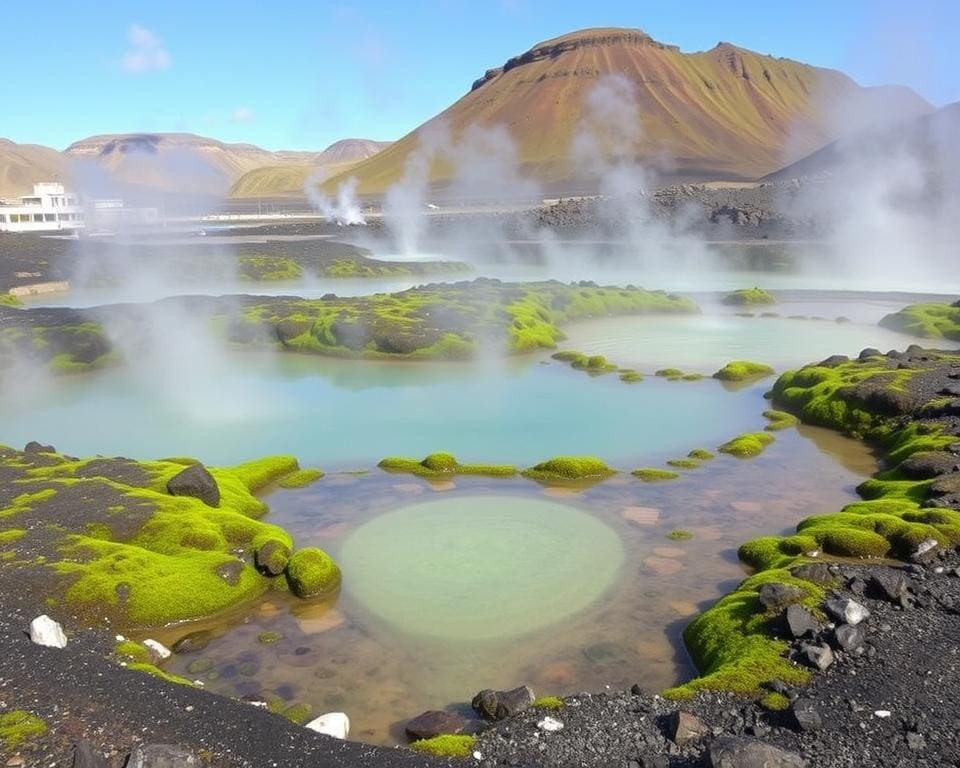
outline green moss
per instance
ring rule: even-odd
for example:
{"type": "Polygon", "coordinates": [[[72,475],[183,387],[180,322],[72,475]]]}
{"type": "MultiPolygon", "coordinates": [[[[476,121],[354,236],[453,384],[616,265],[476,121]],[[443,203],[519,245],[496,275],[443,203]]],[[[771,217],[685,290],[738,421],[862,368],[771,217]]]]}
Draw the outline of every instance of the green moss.
{"type": "Polygon", "coordinates": [[[764,536],[749,541],[740,546],[738,553],[739,558],[745,563],[760,571],[778,568],[785,568],[797,561],[799,555],[819,551],[820,545],[816,538],[808,535],[791,535],[789,536],[764,536]]]}
{"type": "Polygon", "coordinates": [[[301,598],[310,598],[323,596],[332,592],[339,587],[341,580],[341,573],[339,568],[329,555],[319,548],[310,547],[297,550],[290,559],[286,569],[287,579],[293,592],[301,598]]]}
{"type": "Polygon", "coordinates": [[[601,480],[614,475],[616,471],[607,466],[601,459],[589,456],[561,456],[552,458],[523,471],[523,475],[531,479],[548,481],[555,480],[571,480],[575,481],[590,480],[601,480]]]}
{"type": "Polygon", "coordinates": [[[19,308],[23,306],[23,303],[19,297],[8,292],[6,293],[0,293],[0,307],[6,307],[19,308]]]}
{"type": "Polygon", "coordinates": [[[679,459],[672,459],[665,462],[670,466],[685,469],[695,469],[700,467],[701,463],[699,460],[692,458],[683,458],[679,459]]]}
{"type": "Polygon", "coordinates": [[[887,328],[912,335],[926,338],[960,340],[960,307],[942,303],[921,303],[908,306],[896,313],[885,316],[880,321],[880,325],[887,328]]]}
{"type": "Polygon", "coordinates": [[[214,665],[213,661],[208,658],[202,658],[191,661],[187,666],[187,672],[193,675],[197,675],[204,674],[213,669],[214,665]]]}
{"type": "Polygon", "coordinates": [[[657,468],[640,468],[632,472],[633,475],[645,482],[657,482],[674,480],[680,477],[679,473],[674,472],[657,468]]]}
{"type": "Polygon", "coordinates": [[[692,539],[693,535],[691,532],[683,529],[676,529],[666,533],[666,538],[677,541],[692,539]]]}
{"type": "Polygon", "coordinates": [[[278,281],[295,281],[303,278],[303,270],[299,263],[290,258],[267,254],[241,255],[237,261],[238,277],[242,280],[261,282],[278,281]]]}
{"type": "Polygon", "coordinates": [[[713,374],[713,378],[721,380],[738,382],[770,376],[774,373],[774,369],[766,364],[743,360],[728,362],[725,366],[713,374]]]}
{"type": "Polygon", "coordinates": [[[702,690],[716,690],[754,696],[761,695],[763,684],[778,679],[790,685],[801,685],[808,681],[810,672],[793,664],[786,656],[788,643],[772,636],[768,628],[771,617],[765,613],[758,599],[758,590],[762,584],[770,582],[783,583],[799,587],[804,593],[803,603],[810,607],[817,605],[824,597],[823,590],[815,585],[795,578],[786,570],[770,570],[751,576],[734,591],[719,600],[716,604],[693,620],[684,631],[684,640],[702,676],[664,692],[664,696],[675,699],[689,698],[702,690]]]}
{"type": "Polygon", "coordinates": [[[27,531],[22,529],[9,529],[0,531],[0,547],[8,546],[16,542],[26,535],[27,531]]]}
{"type": "Polygon", "coordinates": [[[271,575],[282,573],[286,568],[292,553],[292,542],[288,536],[281,537],[268,530],[257,535],[250,544],[254,554],[254,562],[261,571],[271,575]]]}
{"type": "Polygon", "coordinates": [[[798,420],[796,416],[784,411],[770,409],[763,412],[763,416],[771,422],[764,428],[769,431],[777,431],[789,428],[797,424],[798,420]]]}
{"type": "Polygon", "coordinates": [[[2,742],[4,752],[8,754],[13,753],[32,740],[42,736],[47,733],[48,727],[42,719],[24,710],[13,710],[0,714],[0,742],[2,742]]]}
{"type": "Polygon", "coordinates": [[[152,664],[153,657],[149,649],[141,643],[130,640],[125,640],[117,643],[114,649],[115,655],[124,661],[145,664],[152,664]]]}
{"type": "Polygon", "coordinates": [[[689,458],[696,459],[702,461],[712,460],[714,458],[714,454],[708,450],[702,448],[698,448],[692,450],[687,454],[689,458]]]}
{"type": "Polygon", "coordinates": [[[421,460],[402,457],[386,457],[378,463],[378,467],[388,472],[413,474],[429,478],[434,478],[458,474],[477,475],[496,477],[506,477],[515,475],[518,471],[516,467],[509,465],[461,464],[452,453],[438,452],[429,455],[421,460]]]}
{"type": "Polygon", "coordinates": [[[258,635],[258,643],[265,645],[270,645],[279,642],[283,637],[280,633],[271,631],[263,632],[258,635]]]}
{"type": "Polygon", "coordinates": [[[156,677],[170,683],[191,687],[195,687],[193,681],[183,677],[169,673],[159,668],[152,664],[144,663],[131,663],[127,665],[127,669],[156,677]]]}
{"type": "Polygon", "coordinates": [[[558,710],[562,709],[566,706],[564,701],[561,697],[555,696],[544,696],[535,699],[532,706],[539,709],[558,710]]]}
{"type": "Polygon", "coordinates": [[[718,449],[720,452],[732,455],[738,458],[751,458],[760,455],[768,445],[775,441],[773,436],[761,431],[760,433],[747,433],[739,436],[721,445],[718,449]]]}
{"type": "Polygon", "coordinates": [[[298,725],[304,725],[310,718],[312,710],[309,704],[301,703],[297,703],[282,710],[282,716],[298,725]]]}
{"type": "Polygon", "coordinates": [[[687,373],[680,377],[681,380],[686,381],[698,381],[703,379],[706,377],[702,374],[698,373],[687,373]]]}
{"type": "Polygon", "coordinates": [[[622,382],[629,383],[635,383],[642,382],[644,378],[642,374],[633,370],[622,370],[619,377],[622,382]]]}
{"type": "Polygon", "coordinates": [[[470,757],[477,742],[477,737],[470,735],[442,735],[431,738],[415,741],[410,745],[413,750],[438,757],[466,758],[470,757]]]}
{"type": "Polygon", "coordinates": [[[656,371],[655,375],[659,377],[671,378],[671,379],[684,377],[684,373],[682,370],[675,368],[664,368],[656,371]]]}
{"type": "Polygon", "coordinates": [[[303,488],[324,477],[324,473],[318,469],[302,469],[291,473],[281,478],[278,482],[278,486],[289,489],[303,488]]]}
{"type": "Polygon", "coordinates": [[[760,706],[769,711],[783,711],[787,709],[791,706],[791,701],[785,694],[772,691],[763,695],[759,701],[760,706]]]}
{"type": "Polygon", "coordinates": [[[723,304],[735,306],[746,306],[769,305],[776,304],[777,302],[774,296],[761,288],[755,287],[747,289],[738,289],[725,296],[722,300],[723,304]]]}

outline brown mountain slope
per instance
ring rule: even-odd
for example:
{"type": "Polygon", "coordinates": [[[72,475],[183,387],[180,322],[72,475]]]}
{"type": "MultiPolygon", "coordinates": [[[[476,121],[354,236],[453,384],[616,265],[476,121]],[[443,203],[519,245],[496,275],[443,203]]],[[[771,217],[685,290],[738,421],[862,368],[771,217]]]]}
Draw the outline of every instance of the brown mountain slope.
{"type": "Polygon", "coordinates": [[[246,172],[259,167],[286,162],[303,162],[315,154],[308,152],[272,152],[250,144],[229,144],[213,139],[185,133],[145,133],[141,134],[113,134],[93,136],[71,144],[64,153],[74,164],[74,174],[81,175],[91,169],[108,171],[111,181],[119,185],[133,185],[171,192],[179,191],[210,194],[223,194],[246,172]]]}
{"type": "Polygon", "coordinates": [[[336,142],[304,162],[265,166],[248,172],[235,182],[230,191],[231,197],[270,197],[294,195],[302,195],[308,178],[313,174],[319,179],[344,173],[353,167],[390,146],[390,142],[380,142],[364,139],[345,139],[336,142]]]}
{"type": "MultiPolygon", "coordinates": [[[[663,180],[706,179],[756,179],[836,139],[823,105],[864,98],[866,93],[894,100],[901,115],[918,115],[930,111],[930,105],[908,89],[863,89],[843,73],[759,54],[725,43],[705,52],[683,53],[676,47],[659,43],[638,29],[605,28],[584,30],[550,40],[488,72],[456,103],[381,153],[349,171],[360,180],[360,193],[377,194],[402,177],[407,159],[418,146],[424,130],[448,129],[455,141],[468,126],[503,125],[510,131],[525,173],[557,189],[583,182],[584,172],[573,165],[570,148],[576,135],[583,130],[586,98],[604,75],[620,75],[633,85],[642,133],[631,149],[636,160],[662,162],[666,156],[672,169],[663,180]]],[[[450,175],[450,164],[434,163],[430,180],[442,184],[450,175]]],[[[342,175],[326,183],[331,189],[346,176],[342,175]]]]}
{"type": "Polygon", "coordinates": [[[64,163],[60,151],[41,145],[19,144],[0,137],[0,197],[12,198],[32,192],[32,185],[37,182],[62,180],[64,163]]]}

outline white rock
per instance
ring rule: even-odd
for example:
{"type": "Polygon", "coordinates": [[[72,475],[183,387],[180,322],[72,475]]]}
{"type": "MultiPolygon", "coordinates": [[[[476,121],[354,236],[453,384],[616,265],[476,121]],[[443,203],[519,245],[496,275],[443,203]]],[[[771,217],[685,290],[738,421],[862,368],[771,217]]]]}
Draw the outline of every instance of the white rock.
{"type": "Polygon", "coordinates": [[[61,625],[46,615],[41,615],[33,620],[30,625],[30,638],[33,643],[47,647],[64,648],[67,643],[67,639],[61,625]]]}
{"type": "Polygon", "coordinates": [[[474,751],[472,754],[473,758],[478,761],[482,760],[482,753],[479,751],[474,751]]]}
{"type": "Polygon", "coordinates": [[[914,558],[920,558],[928,552],[939,546],[939,544],[937,540],[931,537],[921,542],[917,547],[913,555],[914,558]]]}
{"type": "Polygon", "coordinates": [[[152,639],[145,639],[142,644],[148,648],[159,660],[164,660],[168,658],[172,655],[171,651],[162,644],[152,639]]]}
{"type": "Polygon", "coordinates": [[[122,635],[118,634],[115,639],[117,643],[123,642],[127,639],[122,635]]]}
{"type": "Polygon", "coordinates": [[[878,710],[873,713],[877,717],[883,719],[891,717],[891,712],[887,710],[878,710]]]}
{"type": "Polygon", "coordinates": [[[342,712],[333,712],[322,715],[307,723],[305,727],[316,732],[334,737],[340,739],[346,739],[349,733],[350,725],[348,716],[342,712]]]}
{"type": "Polygon", "coordinates": [[[562,730],[564,726],[563,723],[551,717],[545,717],[536,724],[538,728],[547,732],[556,732],[562,730]]]}

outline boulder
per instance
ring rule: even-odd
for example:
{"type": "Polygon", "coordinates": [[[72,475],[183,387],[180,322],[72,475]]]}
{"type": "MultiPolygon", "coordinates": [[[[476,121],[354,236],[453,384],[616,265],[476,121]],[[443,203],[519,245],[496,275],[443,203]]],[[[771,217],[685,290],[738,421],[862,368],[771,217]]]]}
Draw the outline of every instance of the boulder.
{"type": "Polygon", "coordinates": [[[203,465],[198,463],[184,469],[169,480],[167,484],[168,493],[175,496],[187,496],[199,499],[205,504],[212,507],[218,507],[220,502],[220,490],[216,481],[208,470],[203,465]]]}
{"type": "Polygon", "coordinates": [[[846,355],[832,355],[825,359],[818,364],[821,367],[835,367],[849,362],[850,358],[846,355]]]}
{"type": "Polygon", "coordinates": [[[72,745],[71,754],[71,768],[110,768],[110,762],[99,753],[89,741],[80,741],[72,745]]]}
{"type": "Polygon", "coordinates": [[[213,638],[213,633],[209,630],[199,630],[186,635],[175,643],[172,647],[172,651],[177,654],[186,654],[200,651],[204,649],[213,638]]]}
{"type": "Polygon", "coordinates": [[[805,563],[792,568],[790,572],[793,577],[813,583],[821,586],[825,586],[834,582],[837,578],[830,569],[829,565],[825,563],[805,563]]]}
{"type": "Polygon", "coordinates": [[[199,758],[189,751],[177,745],[161,744],[149,744],[140,746],[133,750],[126,764],[127,768],[192,768],[202,766],[199,758]]]}
{"type": "Polygon", "coordinates": [[[793,719],[795,728],[800,731],[809,731],[816,730],[822,727],[823,721],[816,703],[812,700],[807,698],[798,698],[791,706],[790,712],[793,719]]]}
{"type": "Polygon", "coordinates": [[[667,724],[667,735],[677,746],[682,746],[689,742],[698,740],[709,733],[709,729],[695,716],[681,710],[676,710],[670,714],[667,724]]]}
{"type": "Polygon", "coordinates": [[[849,652],[854,651],[863,647],[865,640],[866,634],[862,625],[851,625],[845,624],[837,627],[834,631],[834,641],[836,646],[840,649],[849,652]]]}
{"type": "Polygon", "coordinates": [[[787,607],[782,616],[782,623],[788,634],[794,638],[800,638],[808,636],[813,636],[819,629],[819,624],[811,612],[799,604],[794,604],[787,607]]]}
{"type": "Polygon", "coordinates": [[[872,348],[864,348],[859,354],[858,358],[861,362],[867,360],[872,357],[879,357],[884,355],[878,349],[872,348]]]}
{"type": "Polygon", "coordinates": [[[939,542],[935,539],[931,537],[921,542],[912,553],[910,557],[911,561],[918,563],[924,563],[934,558],[939,548],[939,542]]]}
{"type": "Polygon", "coordinates": [[[467,719],[458,714],[444,711],[434,711],[425,712],[407,722],[405,729],[407,736],[414,740],[427,739],[446,734],[460,734],[467,725],[467,719]]]}
{"type": "Polygon", "coordinates": [[[65,647],[67,643],[67,638],[60,624],[44,614],[33,619],[29,628],[29,635],[30,639],[34,644],[61,649],[65,647]]]}
{"type": "Polygon", "coordinates": [[[489,689],[482,690],[472,699],[472,706],[477,713],[487,720],[502,720],[530,707],[535,699],[534,693],[530,687],[524,685],[508,691],[496,691],[489,689]]]}
{"type": "Polygon", "coordinates": [[[537,722],[537,728],[547,732],[556,732],[562,730],[564,726],[562,722],[549,716],[547,716],[537,722]]]}
{"type": "Polygon", "coordinates": [[[24,448],[24,453],[32,454],[41,453],[56,453],[56,449],[51,445],[45,445],[35,441],[29,441],[24,448]]]}
{"type": "Polygon", "coordinates": [[[731,737],[723,737],[712,742],[708,751],[708,765],[712,768],[807,768],[806,760],[795,753],[786,751],[754,739],[731,737]]]}
{"type": "Polygon", "coordinates": [[[161,661],[165,660],[171,656],[171,651],[158,641],[151,639],[145,639],[142,644],[150,650],[152,658],[156,661],[161,661]]]}
{"type": "Polygon", "coordinates": [[[350,724],[348,716],[344,713],[340,712],[333,712],[322,715],[307,723],[304,727],[318,733],[345,740],[349,734],[350,724]]]}
{"type": "Polygon", "coordinates": [[[907,479],[916,480],[927,480],[956,471],[960,460],[955,454],[945,451],[928,451],[914,454],[899,464],[897,468],[907,479]]]}
{"type": "Polygon", "coordinates": [[[795,586],[779,583],[763,583],[758,590],[758,599],[762,606],[767,610],[782,608],[788,605],[801,601],[805,595],[804,591],[795,586]]]}
{"type": "Polygon", "coordinates": [[[824,671],[833,663],[834,659],[833,652],[826,643],[816,644],[803,644],[800,648],[800,658],[811,667],[824,671]]]}
{"type": "Polygon", "coordinates": [[[891,569],[872,574],[868,580],[868,588],[870,595],[900,605],[912,586],[912,581],[907,575],[900,571],[891,569]]]}
{"type": "Polygon", "coordinates": [[[870,611],[864,606],[849,598],[833,598],[825,601],[824,607],[828,614],[838,622],[852,625],[856,625],[870,616],[870,611]]]}

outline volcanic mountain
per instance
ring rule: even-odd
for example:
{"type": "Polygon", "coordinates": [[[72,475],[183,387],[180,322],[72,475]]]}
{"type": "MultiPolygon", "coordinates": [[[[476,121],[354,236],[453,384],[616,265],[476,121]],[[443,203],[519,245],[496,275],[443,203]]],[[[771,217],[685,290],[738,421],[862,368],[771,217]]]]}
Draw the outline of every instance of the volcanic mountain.
{"type": "MultiPolygon", "coordinates": [[[[470,126],[504,126],[512,138],[522,173],[560,192],[579,189],[578,184],[590,184],[590,168],[577,167],[571,147],[590,121],[591,93],[609,75],[625,80],[635,102],[633,109],[605,110],[625,128],[637,129],[626,152],[635,160],[660,166],[662,182],[698,180],[754,180],[812,152],[841,135],[832,105],[882,101],[903,117],[928,113],[932,107],[910,89],[899,87],[863,88],[843,73],[754,52],[724,42],[705,52],[688,53],[657,41],[639,29],[599,28],[579,31],[538,44],[530,50],[485,73],[460,100],[388,148],[324,185],[331,189],[349,175],[358,178],[360,194],[378,194],[402,177],[408,160],[426,137],[445,132],[455,144],[470,126]]],[[[451,179],[452,163],[434,161],[429,180],[439,186],[451,179]]]]}
{"type": "Polygon", "coordinates": [[[0,137],[0,197],[12,198],[32,192],[32,184],[42,181],[55,181],[63,179],[64,162],[61,153],[54,149],[39,145],[19,144],[0,137]]]}
{"type": "Polygon", "coordinates": [[[312,175],[320,180],[346,171],[390,146],[390,142],[381,142],[365,139],[343,139],[332,144],[321,152],[310,156],[305,162],[268,165],[248,172],[235,182],[230,191],[232,197],[270,197],[303,194],[306,181],[312,175]]]}

